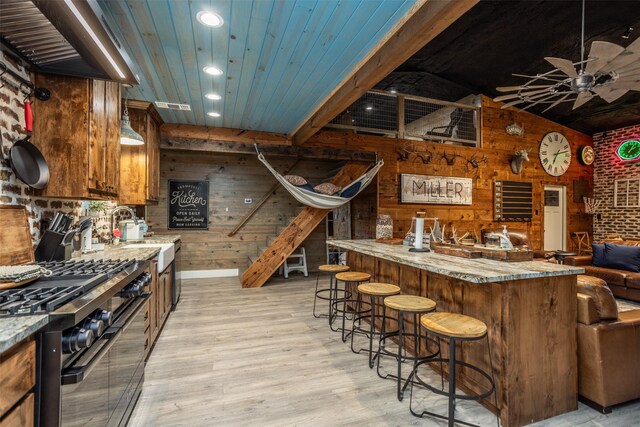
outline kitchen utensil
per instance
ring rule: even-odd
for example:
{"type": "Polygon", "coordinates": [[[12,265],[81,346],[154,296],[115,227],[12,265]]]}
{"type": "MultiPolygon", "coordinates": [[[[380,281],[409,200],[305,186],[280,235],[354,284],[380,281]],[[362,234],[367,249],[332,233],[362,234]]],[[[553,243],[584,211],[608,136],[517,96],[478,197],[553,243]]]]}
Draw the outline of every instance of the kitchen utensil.
{"type": "Polygon", "coordinates": [[[54,231],[56,231],[59,225],[62,218],[62,214],[58,212],[57,211],[50,225],[49,230],[54,231]]]}
{"type": "Polygon", "coordinates": [[[37,147],[29,141],[31,136],[33,117],[30,102],[26,100],[24,104],[25,114],[25,128],[27,132],[27,136],[15,142],[10,149],[8,156],[4,156],[9,162],[13,171],[18,178],[30,187],[37,189],[41,189],[45,188],[49,181],[50,175],[48,166],[44,157],[37,147]]]}

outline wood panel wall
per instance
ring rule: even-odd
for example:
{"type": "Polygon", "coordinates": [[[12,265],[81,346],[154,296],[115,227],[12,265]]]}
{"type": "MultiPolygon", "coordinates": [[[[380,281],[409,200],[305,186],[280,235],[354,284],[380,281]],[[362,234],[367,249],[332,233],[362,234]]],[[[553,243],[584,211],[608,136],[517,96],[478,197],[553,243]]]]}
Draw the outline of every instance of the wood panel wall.
{"type": "Polygon", "coordinates": [[[390,214],[394,221],[394,237],[404,237],[411,224],[411,218],[417,210],[427,210],[427,217],[439,217],[449,230],[454,226],[462,232],[505,224],[508,228],[526,230],[535,249],[541,248],[543,240],[543,185],[563,185],[567,187],[568,210],[568,234],[574,231],[592,231],[592,217],[584,213],[584,203],[573,201],[573,181],[586,180],[589,189],[593,189],[593,167],[579,165],[576,158],[576,151],[580,146],[593,143],[591,137],[532,114],[511,109],[501,110],[502,105],[482,96],[482,148],[472,148],[419,141],[410,141],[344,132],[323,131],[311,138],[305,145],[372,151],[376,151],[386,162],[379,174],[378,214],[390,214]],[[402,173],[473,178],[473,204],[469,206],[405,204],[400,203],[399,180],[402,173]],[[495,180],[529,181],[533,183],[533,197],[534,209],[532,222],[509,222],[499,223],[494,221],[493,202],[493,186],[495,180]],[[570,141],[573,160],[568,172],[560,177],[552,177],[542,169],[538,156],[539,143],[545,134],[552,131],[562,132],[570,141]],[[412,144],[419,151],[431,151],[434,160],[426,165],[415,154],[406,161],[400,161],[397,152],[405,144],[412,144]],[[524,148],[531,149],[529,155],[530,161],[525,163],[521,174],[517,175],[510,170],[510,160],[515,151],[524,148]],[[526,129],[523,137],[510,136],[505,133],[505,127],[515,121],[526,129]],[[479,159],[486,155],[487,163],[474,170],[466,161],[475,155],[479,159]],[[458,155],[453,166],[449,166],[442,157],[444,153],[458,155]]]}
{"type": "MultiPolygon", "coordinates": [[[[298,212],[299,203],[283,189],[278,189],[275,193],[245,226],[233,238],[227,235],[254,205],[243,203],[245,198],[252,198],[254,204],[272,187],[276,180],[258,160],[255,155],[244,155],[161,150],[160,197],[158,206],[147,206],[147,219],[153,231],[167,231],[167,202],[168,180],[173,179],[196,180],[210,180],[209,231],[185,230],[175,231],[183,236],[182,256],[183,270],[198,270],[239,268],[241,273],[246,268],[248,256],[256,256],[261,246],[266,246],[267,239],[276,235],[298,212]]],[[[325,225],[323,221],[302,244],[306,249],[309,268],[313,271],[320,264],[326,263],[325,240],[325,225]]],[[[315,183],[320,183],[337,164],[313,160],[302,160],[291,173],[311,178],[315,183]]],[[[290,157],[272,157],[268,159],[278,171],[287,170],[297,159],[290,157]]]]}

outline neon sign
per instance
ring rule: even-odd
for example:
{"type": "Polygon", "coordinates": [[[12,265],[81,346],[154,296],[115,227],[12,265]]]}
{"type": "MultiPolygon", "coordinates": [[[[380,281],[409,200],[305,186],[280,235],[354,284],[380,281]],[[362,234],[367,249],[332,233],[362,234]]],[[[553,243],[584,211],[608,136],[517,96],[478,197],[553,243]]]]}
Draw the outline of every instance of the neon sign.
{"type": "Polygon", "coordinates": [[[635,138],[633,139],[625,140],[617,147],[615,152],[618,157],[623,161],[630,162],[640,161],[640,138],[635,138]]]}

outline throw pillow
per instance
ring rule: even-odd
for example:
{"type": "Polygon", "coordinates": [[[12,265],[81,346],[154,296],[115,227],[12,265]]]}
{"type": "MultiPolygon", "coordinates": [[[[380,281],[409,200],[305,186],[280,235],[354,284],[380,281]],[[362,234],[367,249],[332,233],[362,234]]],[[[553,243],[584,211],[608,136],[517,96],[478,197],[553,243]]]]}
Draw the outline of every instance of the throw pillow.
{"type": "Polygon", "coordinates": [[[333,195],[340,191],[342,187],[339,187],[331,183],[324,183],[317,185],[313,188],[315,192],[323,194],[328,195],[333,195]]]}
{"type": "Polygon", "coordinates": [[[598,244],[592,243],[592,265],[599,267],[605,267],[605,248],[604,244],[598,244]]]}
{"type": "Polygon", "coordinates": [[[362,182],[358,181],[357,181],[346,187],[340,194],[340,196],[345,198],[349,198],[355,195],[359,191],[362,184],[362,182]]]}
{"type": "Polygon", "coordinates": [[[307,180],[304,178],[300,176],[294,175],[285,175],[284,178],[286,180],[290,183],[296,186],[302,186],[306,184],[307,184],[307,180]]]}
{"type": "Polygon", "coordinates": [[[612,244],[613,243],[605,243],[605,261],[608,268],[617,269],[635,272],[640,272],[640,248],[632,246],[612,244]]]}

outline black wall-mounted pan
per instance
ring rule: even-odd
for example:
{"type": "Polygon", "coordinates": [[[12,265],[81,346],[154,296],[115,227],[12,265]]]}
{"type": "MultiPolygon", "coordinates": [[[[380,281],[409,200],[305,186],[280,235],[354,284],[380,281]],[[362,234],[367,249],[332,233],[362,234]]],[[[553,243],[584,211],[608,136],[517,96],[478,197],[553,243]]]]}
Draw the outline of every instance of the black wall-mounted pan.
{"type": "Polygon", "coordinates": [[[27,133],[26,137],[15,142],[10,149],[9,154],[7,158],[15,175],[23,182],[32,188],[37,189],[42,189],[46,187],[50,178],[49,167],[44,157],[38,148],[29,141],[32,129],[32,113],[29,101],[25,101],[25,120],[27,133]]]}

